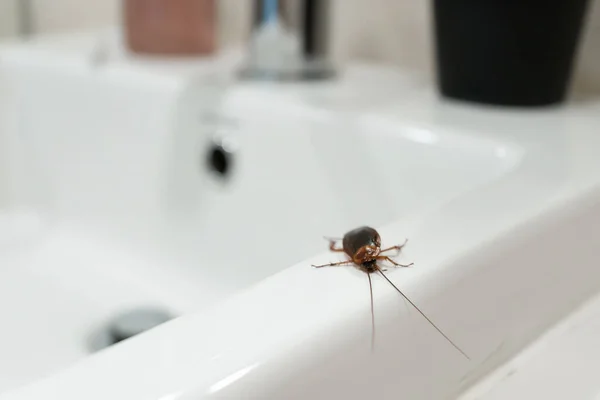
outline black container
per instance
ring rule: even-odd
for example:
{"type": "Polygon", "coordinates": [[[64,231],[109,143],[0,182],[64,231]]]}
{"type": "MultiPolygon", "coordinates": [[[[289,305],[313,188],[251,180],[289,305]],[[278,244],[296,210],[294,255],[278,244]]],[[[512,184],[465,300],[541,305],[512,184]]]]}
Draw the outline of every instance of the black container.
{"type": "Polygon", "coordinates": [[[443,96],[466,101],[509,106],[543,106],[563,102],[568,92],[577,48],[589,0],[434,0],[433,4],[438,85],[443,96]]]}

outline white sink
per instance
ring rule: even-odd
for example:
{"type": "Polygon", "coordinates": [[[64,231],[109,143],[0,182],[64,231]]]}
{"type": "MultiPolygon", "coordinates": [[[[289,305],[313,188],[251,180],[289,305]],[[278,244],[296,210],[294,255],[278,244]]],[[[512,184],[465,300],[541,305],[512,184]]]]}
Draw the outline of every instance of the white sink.
{"type": "Polygon", "coordinates": [[[570,274],[559,262],[578,262],[570,270],[588,271],[593,240],[566,236],[568,232],[597,232],[595,197],[587,192],[600,182],[594,148],[599,142],[590,127],[598,121],[588,110],[518,113],[445,104],[429,94],[431,90],[385,69],[352,67],[342,82],[316,86],[237,83],[216,80],[212,62],[169,65],[117,56],[104,66],[86,64],[88,36],[54,46],[11,46],[0,55],[10,122],[0,134],[10,167],[2,188],[4,208],[0,216],[0,312],[10,329],[0,334],[0,399],[137,399],[237,398],[249,392],[256,398],[389,398],[401,395],[411,399],[453,397],[512,355],[598,288],[591,278],[575,277],[561,300],[550,295],[570,274]],[[375,354],[370,352],[369,283],[362,272],[349,268],[312,269],[309,264],[340,259],[328,251],[324,236],[340,236],[349,229],[366,224],[379,228],[386,246],[410,240],[402,260],[415,262],[415,268],[389,271],[389,275],[472,359],[467,361],[413,310],[406,311],[399,296],[381,279],[374,279],[377,334],[375,354]],[[148,304],[168,309],[181,317],[92,355],[88,340],[112,316],[125,309],[148,304]],[[207,169],[206,157],[215,139],[235,148],[229,177],[222,179],[207,169]]]}

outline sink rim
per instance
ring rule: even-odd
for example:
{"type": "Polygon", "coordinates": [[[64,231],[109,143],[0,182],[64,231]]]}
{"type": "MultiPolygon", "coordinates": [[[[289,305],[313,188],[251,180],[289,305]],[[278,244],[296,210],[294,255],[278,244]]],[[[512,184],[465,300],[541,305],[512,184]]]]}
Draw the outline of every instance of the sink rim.
{"type": "MultiPolygon", "coordinates": [[[[132,399],[155,398],[171,394],[175,399],[187,395],[200,397],[211,387],[236,372],[273,378],[273,371],[256,364],[257,360],[272,368],[293,354],[298,357],[289,367],[296,372],[315,351],[328,351],[318,340],[319,334],[345,331],[349,327],[355,333],[332,344],[339,350],[356,336],[369,336],[370,324],[357,325],[365,310],[364,281],[349,270],[314,271],[309,263],[330,260],[331,254],[325,250],[314,257],[288,268],[260,282],[212,309],[185,316],[105,352],[96,355],[47,379],[0,395],[0,399],[14,400],[40,398],[51,393],[70,398],[83,394],[100,399],[108,393],[114,398],[132,399]],[[254,302],[269,303],[285,316],[285,310],[310,310],[314,315],[301,314],[305,324],[293,326],[280,326],[268,331],[260,338],[241,335],[235,343],[211,335],[205,331],[206,321],[225,323],[227,314],[234,321],[268,321],[262,311],[248,309],[245,305],[254,302]],[[148,352],[166,346],[171,349],[168,355],[171,361],[166,366],[152,365],[148,352]],[[282,287],[314,289],[309,296],[290,289],[295,298],[273,302],[268,293],[280,293],[282,287]],[[125,380],[121,371],[115,365],[144,372],[125,380]],[[302,342],[314,344],[312,352],[304,352],[296,347],[295,353],[286,353],[302,342]],[[210,373],[200,379],[190,369],[210,366],[210,373]],[[247,350],[234,354],[228,353],[228,349],[243,346],[247,350]],[[267,340],[279,342],[279,347],[264,347],[267,340]],[[221,360],[230,358],[228,363],[219,363],[218,348],[222,349],[221,360]],[[334,298],[324,288],[335,288],[334,298]],[[212,344],[205,343],[207,338],[215,340],[212,344]]],[[[585,149],[600,145],[600,140],[589,134],[589,123],[600,121],[592,116],[580,120],[578,113],[568,109],[562,117],[570,121],[568,129],[556,128],[549,138],[567,138],[580,146],[576,149],[561,155],[561,168],[571,167],[570,173],[546,181],[545,176],[555,171],[554,161],[542,158],[553,150],[553,143],[547,146],[532,146],[537,141],[544,141],[549,132],[535,132],[519,141],[524,148],[523,159],[512,172],[451,200],[440,209],[432,210],[378,227],[383,237],[408,237],[412,239],[404,257],[418,259],[429,267],[407,271],[403,286],[424,309],[444,308],[439,302],[446,288],[439,286],[440,276],[456,285],[474,277],[477,273],[471,265],[460,266],[460,261],[474,255],[483,256],[493,244],[506,246],[515,239],[511,230],[525,223],[533,231],[595,204],[600,192],[600,176],[594,173],[600,165],[585,149]],[[461,237],[452,234],[454,227],[475,215],[477,219],[461,227],[461,237]],[[436,251],[432,253],[426,247],[427,242],[436,244],[436,251]],[[515,193],[520,193],[522,202],[511,201],[515,193]],[[487,196],[488,204],[482,201],[487,196]]],[[[471,354],[472,358],[481,360],[493,352],[495,343],[486,342],[455,325],[449,334],[471,354]]],[[[464,369],[464,360],[450,349],[440,360],[450,368],[464,369]]],[[[390,305],[378,314],[382,318],[397,311],[391,307],[396,295],[392,291],[378,295],[377,300],[390,305]]],[[[252,380],[240,379],[232,388],[252,388],[252,380]]],[[[534,125],[546,117],[535,115],[528,119],[534,125]]],[[[440,319],[448,323],[448,316],[432,315],[432,320],[440,319]]],[[[394,281],[401,275],[399,271],[390,276],[394,281]]],[[[411,320],[414,325],[422,323],[416,318],[411,320]]],[[[470,374],[482,373],[474,368],[470,374]]]]}

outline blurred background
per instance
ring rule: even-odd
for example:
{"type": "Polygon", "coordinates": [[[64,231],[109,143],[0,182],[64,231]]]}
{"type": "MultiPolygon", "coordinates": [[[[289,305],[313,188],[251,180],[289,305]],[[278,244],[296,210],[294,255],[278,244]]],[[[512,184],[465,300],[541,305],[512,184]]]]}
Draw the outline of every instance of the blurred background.
{"type": "MultiPolygon", "coordinates": [[[[433,68],[430,17],[431,2],[408,0],[333,0],[332,54],[336,62],[344,62],[356,59],[363,59],[386,62],[407,68],[431,72],[433,68]]],[[[118,25],[121,18],[121,0],[0,0],[0,39],[27,33],[39,34],[94,29],[118,25]]],[[[591,1],[581,45],[576,72],[573,78],[573,85],[578,94],[600,93],[600,5],[591,1]]],[[[243,43],[250,27],[251,2],[234,0],[218,0],[219,42],[224,47],[243,43]]]]}

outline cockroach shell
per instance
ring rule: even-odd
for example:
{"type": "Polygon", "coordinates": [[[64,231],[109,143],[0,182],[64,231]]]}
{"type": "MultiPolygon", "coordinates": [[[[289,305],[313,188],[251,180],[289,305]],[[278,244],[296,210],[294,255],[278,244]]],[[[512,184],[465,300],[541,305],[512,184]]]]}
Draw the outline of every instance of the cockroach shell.
{"type": "Polygon", "coordinates": [[[354,258],[358,251],[365,246],[374,246],[378,248],[381,246],[381,239],[379,233],[374,229],[367,226],[363,226],[350,231],[345,234],[343,238],[343,247],[344,251],[349,257],[354,258]]]}

